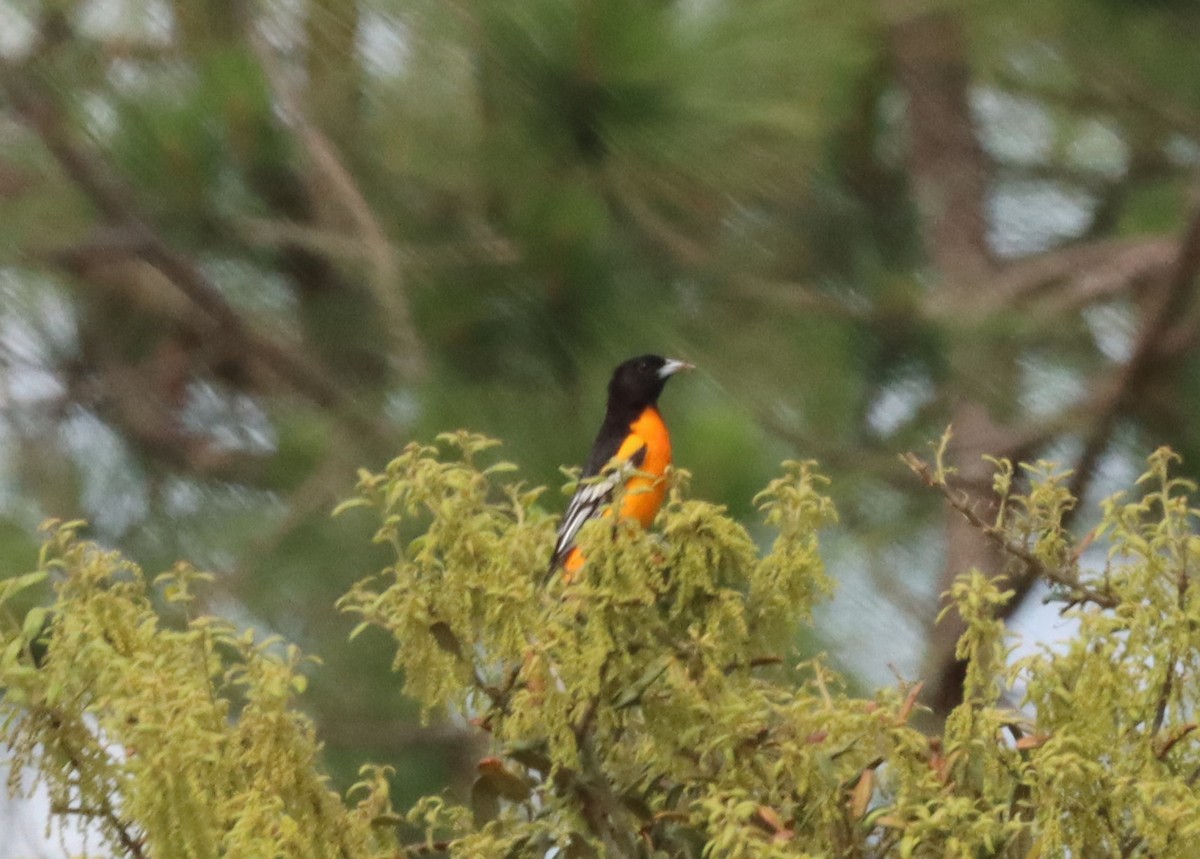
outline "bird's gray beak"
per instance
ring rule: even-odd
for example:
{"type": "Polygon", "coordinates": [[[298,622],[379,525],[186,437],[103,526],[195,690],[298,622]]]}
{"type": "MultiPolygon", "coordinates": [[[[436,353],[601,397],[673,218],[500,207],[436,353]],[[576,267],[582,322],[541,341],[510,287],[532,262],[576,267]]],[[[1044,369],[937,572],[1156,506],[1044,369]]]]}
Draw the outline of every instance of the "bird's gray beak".
{"type": "Polygon", "coordinates": [[[658,373],[659,378],[664,380],[681,371],[696,369],[693,364],[683,361],[675,359],[668,359],[660,369],[658,373]]]}

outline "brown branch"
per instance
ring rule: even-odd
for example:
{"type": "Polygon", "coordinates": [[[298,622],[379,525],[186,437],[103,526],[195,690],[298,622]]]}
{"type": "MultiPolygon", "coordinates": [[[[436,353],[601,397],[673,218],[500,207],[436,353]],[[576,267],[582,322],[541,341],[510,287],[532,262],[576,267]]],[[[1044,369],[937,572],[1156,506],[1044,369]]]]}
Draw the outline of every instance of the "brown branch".
{"type": "Polygon", "coordinates": [[[570,791],[577,797],[580,814],[594,835],[606,845],[607,855],[632,858],[638,855],[636,836],[637,827],[622,823],[628,819],[630,813],[613,792],[606,775],[588,761],[594,756],[588,745],[579,750],[584,764],[584,772],[581,776],[564,767],[558,770],[555,779],[562,788],[570,791]]]}
{"type": "Polygon", "coordinates": [[[750,670],[763,667],[772,667],[782,665],[784,661],[783,657],[772,655],[767,656],[753,657],[745,661],[737,660],[732,661],[723,666],[722,670],[724,674],[729,675],[740,670],[750,670]]]}
{"type": "Polygon", "coordinates": [[[109,367],[104,369],[101,383],[96,385],[99,395],[96,402],[98,414],[118,427],[133,444],[170,466],[201,479],[229,480],[254,485],[263,472],[267,458],[265,454],[227,448],[209,436],[187,430],[178,418],[178,411],[169,408],[145,380],[145,374],[128,367],[109,367]]]}
{"type": "MultiPolygon", "coordinates": [[[[1146,244],[1142,250],[1156,257],[1169,249],[1172,255],[1169,260],[1157,260],[1155,265],[1170,273],[1152,297],[1154,302],[1145,314],[1129,358],[1106,379],[1095,383],[1095,392],[1085,404],[1070,411],[1078,420],[1087,419],[1091,425],[1085,436],[1084,447],[1076,462],[1068,488],[1073,497],[1082,499],[1092,479],[1096,465],[1105,450],[1121,416],[1132,408],[1147,378],[1181,348],[1181,343],[1172,340],[1172,324],[1180,317],[1197,319],[1197,327],[1190,332],[1186,342],[1189,347],[1200,332],[1200,304],[1192,300],[1194,283],[1200,272],[1200,205],[1196,205],[1181,238],[1160,244],[1156,241],[1146,244]]],[[[1001,618],[1011,617],[1028,593],[1035,578],[1033,574],[1012,580],[1014,595],[1000,610],[1001,618]]],[[[1069,415],[1065,413],[1042,428],[1048,431],[1057,425],[1066,431],[1069,415]]],[[[1080,508],[1076,506],[1064,514],[1063,525],[1070,525],[1080,508]]]]}
{"type": "MultiPolygon", "coordinates": [[[[918,13],[891,24],[890,39],[897,76],[909,96],[908,119],[911,135],[909,173],[921,213],[927,251],[938,276],[938,286],[927,293],[926,312],[933,318],[956,320],[1006,311],[1037,299],[1040,312],[1065,314],[1133,287],[1166,279],[1164,287],[1153,294],[1131,357],[1082,407],[1074,408],[1042,426],[1017,431],[992,419],[986,403],[968,392],[951,419],[960,429],[959,444],[965,470],[948,496],[963,515],[948,523],[946,580],[964,566],[974,566],[990,574],[999,574],[1003,555],[1013,556],[1012,548],[971,521],[975,506],[991,503],[990,482],[981,454],[1022,458],[1024,446],[1044,440],[1072,414],[1091,423],[1070,490],[1080,498],[1120,416],[1128,412],[1144,380],[1160,366],[1161,347],[1171,322],[1185,317],[1200,256],[1194,221],[1181,242],[1163,238],[1088,243],[1044,254],[998,271],[994,270],[983,230],[988,166],[972,130],[966,90],[969,79],[959,20],[952,11],[918,13]]],[[[938,708],[955,701],[942,691],[957,684],[952,646],[962,625],[954,621],[932,635],[928,670],[938,708]]],[[[1049,573],[1024,559],[1025,573],[1012,582],[1016,592],[1001,614],[1008,617],[1026,596],[1035,574],[1049,573]]],[[[981,358],[978,348],[966,343],[963,366],[975,366],[981,358]]],[[[1178,329],[1189,345],[1200,324],[1200,308],[1192,328],[1178,329]]],[[[1078,587],[1068,579],[1059,584],[1078,587]]]]}
{"type": "Polygon", "coordinates": [[[27,194],[37,186],[39,180],[31,173],[7,160],[0,160],[0,201],[6,201],[16,199],[27,194]]]}
{"type": "Polygon", "coordinates": [[[909,97],[907,108],[910,135],[908,167],[921,216],[925,248],[938,275],[938,285],[929,295],[933,311],[950,309],[944,304],[970,303],[972,293],[993,271],[986,235],[987,161],[974,130],[967,94],[969,75],[961,23],[955,13],[940,11],[922,12],[893,22],[889,30],[889,48],[896,76],[909,97]]]}
{"type": "Polygon", "coordinates": [[[1159,362],[1168,362],[1179,357],[1194,347],[1200,336],[1200,301],[1188,302],[1197,277],[1200,276],[1200,201],[1194,208],[1191,222],[1186,231],[1177,255],[1172,276],[1172,290],[1175,294],[1175,308],[1164,314],[1165,320],[1164,328],[1156,345],[1156,357],[1159,362]]]}
{"type": "Polygon", "coordinates": [[[1045,303],[1040,308],[1053,314],[1074,311],[1123,291],[1132,283],[1167,270],[1176,256],[1179,243],[1169,238],[1138,238],[1095,241],[1048,251],[1010,265],[998,272],[981,290],[981,300],[973,306],[973,311],[988,314],[1010,310],[1021,302],[1044,297],[1045,303]],[[1045,294],[1057,286],[1049,296],[1045,294]]]}
{"type": "Polygon", "coordinates": [[[747,274],[733,273],[730,278],[731,283],[737,290],[739,299],[748,298],[798,315],[816,313],[846,319],[866,319],[874,313],[869,304],[857,305],[849,299],[803,283],[774,280],[747,274]]]}
{"type": "Polygon", "coordinates": [[[1193,138],[1200,138],[1200,113],[1190,106],[1173,99],[1163,87],[1151,87],[1134,77],[1130,65],[1115,66],[1107,56],[1097,63],[1096,56],[1072,50],[1067,42],[1059,41],[1055,49],[1063,54],[1067,65],[1076,69],[1068,86],[1051,83],[1044,77],[1030,77],[1011,68],[996,68],[993,73],[998,83],[1008,92],[1065,111],[1092,118],[1097,115],[1112,117],[1125,128],[1136,128],[1140,137],[1163,137],[1175,132],[1193,138]]]}
{"type": "Polygon", "coordinates": [[[1151,732],[1157,734],[1164,724],[1174,682],[1175,669],[1177,661],[1177,655],[1173,651],[1168,654],[1168,659],[1164,667],[1164,676],[1156,703],[1151,732]]]}
{"type": "MultiPolygon", "coordinates": [[[[578,775],[563,768],[557,777],[572,789],[578,800],[580,813],[594,834],[606,844],[610,855],[629,857],[639,855],[634,834],[638,829],[626,823],[629,813],[614,791],[608,775],[598,763],[593,730],[600,703],[600,692],[586,702],[583,712],[571,727],[579,757],[582,773],[578,775]]],[[[604,689],[604,683],[611,660],[606,658],[599,670],[600,689],[604,689]]]]}
{"type": "Polygon", "coordinates": [[[1107,112],[1122,107],[1130,110],[1143,119],[1149,118],[1166,130],[1196,138],[1200,136],[1200,114],[1191,106],[1175,99],[1162,87],[1143,82],[1127,65],[1117,66],[1106,59],[1098,63],[1080,52],[1071,57],[1073,63],[1081,73],[1077,79],[1099,100],[1098,107],[1107,112]]]}

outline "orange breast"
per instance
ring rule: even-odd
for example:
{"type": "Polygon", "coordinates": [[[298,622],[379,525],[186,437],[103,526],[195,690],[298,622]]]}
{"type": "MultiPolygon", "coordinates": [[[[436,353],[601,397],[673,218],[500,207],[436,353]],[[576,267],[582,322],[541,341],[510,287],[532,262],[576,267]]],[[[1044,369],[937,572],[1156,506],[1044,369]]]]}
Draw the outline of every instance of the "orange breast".
{"type": "MultiPolygon", "coordinates": [[[[645,452],[637,473],[628,479],[620,510],[621,517],[635,519],[645,528],[651,525],[665,497],[667,486],[664,474],[671,461],[671,445],[668,431],[657,409],[648,408],[630,426],[630,433],[613,458],[615,460],[629,460],[644,448],[645,452]]],[[[563,566],[567,581],[571,581],[586,560],[578,547],[573,547],[564,559],[563,566]]]]}
{"type": "Polygon", "coordinates": [[[631,426],[631,436],[618,452],[617,458],[629,458],[644,444],[645,454],[638,471],[647,475],[638,474],[627,480],[626,493],[621,504],[621,516],[638,520],[646,528],[652,523],[664,499],[667,487],[664,473],[671,462],[671,446],[669,434],[658,410],[650,407],[631,426]]]}

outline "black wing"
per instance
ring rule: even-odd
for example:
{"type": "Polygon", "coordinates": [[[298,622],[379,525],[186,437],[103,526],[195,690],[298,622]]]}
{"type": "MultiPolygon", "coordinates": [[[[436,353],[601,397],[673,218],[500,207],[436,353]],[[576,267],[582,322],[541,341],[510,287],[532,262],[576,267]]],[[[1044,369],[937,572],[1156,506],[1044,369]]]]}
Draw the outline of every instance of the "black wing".
{"type": "Polygon", "coordinates": [[[603,470],[603,479],[593,482],[581,483],[574,495],[561,521],[550,565],[551,571],[561,564],[574,546],[577,535],[584,523],[599,516],[606,504],[610,502],[617,483],[626,478],[631,471],[639,469],[647,453],[644,443],[630,458],[603,470]]]}

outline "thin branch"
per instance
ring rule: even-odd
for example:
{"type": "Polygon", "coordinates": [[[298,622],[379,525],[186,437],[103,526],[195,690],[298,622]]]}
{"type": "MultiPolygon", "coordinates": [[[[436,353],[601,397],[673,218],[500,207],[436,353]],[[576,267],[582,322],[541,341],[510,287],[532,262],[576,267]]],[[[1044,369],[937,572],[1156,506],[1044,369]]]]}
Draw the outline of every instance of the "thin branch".
{"type": "Polygon", "coordinates": [[[752,275],[735,273],[729,277],[732,284],[737,290],[739,298],[749,298],[798,315],[816,313],[846,319],[867,319],[875,312],[868,302],[856,303],[849,299],[804,283],[788,281],[779,281],[752,275]]]}
{"type": "Polygon", "coordinates": [[[1064,62],[1075,69],[1070,87],[1052,85],[1009,69],[999,68],[994,73],[999,83],[1007,92],[1035,100],[1043,104],[1091,118],[1097,115],[1114,117],[1124,126],[1138,128],[1141,134],[1151,133],[1160,136],[1176,133],[1200,139],[1200,115],[1191,107],[1170,99],[1169,94],[1161,87],[1151,90],[1131,77],[1129,66],[1123,66],[1114,74],[1111,62],[1095,63],[1092,56],[1071,51],[1065,42],[1059,42],[1056,49],[1064,54],[1064,62]]]}
{"type": "Polygon", "coordinates": [[[999,550],[1022,563],[1028,575],[1039,577],[1070,590],[1072,602],[1090,602],[1104,608],[1117,608],[1119,601],[1112,593],[1097,590],[1082,583],[1061,571],[1046,565],[1024,546],[1009,540],[1004,530],[982,519],[976,512],[965,493],[953,491],[935,472],[929,464],[913,453],[907,453],[900,458],[927,486],[938,491],[952,508],[999,550]]]}
{"type": "Polygon", "coordinates": [[[1194,347],[1200,336],[1200,301],[1193,301],[1181,308],[1192,294],[1192,290],[1200,273],[1200,202],[1196,202],[1192,219],[1179,248],[1172,276],[1172,291],[1175,295],[1176,306],[1166,313],[1162,332],[1156,344],[1156,359],[1161,362],[1166,362],[1177,358],[1194,347]]]}
{"type": "Polygon", "coordinates": [[[784,664],[784,660],[781,656],[768,655],[767,656],[753,657],[745,661],[735,660],[728,663],[722,669],[724,674],[729,675],[737,671],[744,670],[750,670],[762,667],[774,667],[784,664]]]}
{"type": "MultiPolygon", "coordinates": [[[[249,244],[265,248],[299,247],[329,258],[357,262],[372,260],[379,251],[357,234],[348,234],[292,221],[264,218],[241,218],[236,221],[236,227],[249,244]]],[[[431,246],[406,247],[389,244],[389,251],[400,265],[410,268],[427,269],[484,264],[493,265],[512,265],[520,262],[520,255],[513,242],[498,235],[485,235],[431,246]]]]}
{"type": "MultiPolygon", "coordinates": [[[[1179,657],[1173,645],[1164,664],[1164,677],[1156,705],[1152,731],[1156,734],[1160,731],[1164,723],[1172,692],[1179,657]]],[[[1181,540],[1183,544],[1177,551],[1179,565],[1176,574],[1176,608],[1183,617],[1187,616],[1187,601],[1191,577],[1189,573],[1187,561],[1189,554],[1187,545],[1191,538],[1190,533],[1181,540]]],[[[1182,734],[1168,742],[1159,755],[1160,759],[1164,757],[1169,748],[1183,736],[1182,734]]],[[[1184,734],[1195,728],[1193,723],[1184,734]]]]}
{"type": "Polygon", "coordinates": [[[1106,59],[1095,63],[1095,56],[1073,52],[1071,63],[1082,73],[1076,78],[1101,100],[1098,106],[1107,112],[1113,110],[1115,106],[1130,109],[1144,120],[1148,117],[1161,125],[1164,129],[1200,139],[1200,114],[1189,105],[1173,98],[1163,87],[1146,84],[1126,66],[1117,67],[1106,59]]]}
{"type": "MultiPolygon", "coordinates": [[[[1064,433],[1086,425],[1084,448],[1076,462],[1068,489],[1075,498],[1082,498],[1121,415],[1125,414],[1143,388],[1145,377],[1183,347],[1172,339],[1172,323],[1182,317],[1186,322],[1177,324],[1175,330],[1189,348],[1200,333],[1200,304],[1191,301],[1195,279],[1200,271],[1200,204],[1195,209],[1181,238],[1095,243],[1030,261],[1026,266],[1025,283],[1031,286],[1038,278],[1055,279],[1073,264],[1093,269],[1075,280],[1075,298],[1082,298],[1087,291],[1097,295],[1099,290],[1087,283],[1107,282],[1126,289],[1130,281],[1166,277],[1152,306],[1146,311],[1129,359],[1108,376],[1093,383],[1093,393],[1085,401],[1044,420],[1013,431],[1013,440],[1029,451],[1064,433]],[[1113,270],[1103,269],[1106,257],[1113,270]]],[[[1009,580],[1015,595],[1000,609],[999,616],[1008,619],[1022,604],[1039,572],[1027,566],[1024,575],[1009,580]]],[[[1078,513],[1079,506],[1065,512],[1063,523],[1067,526],[1078,513]]]]}

